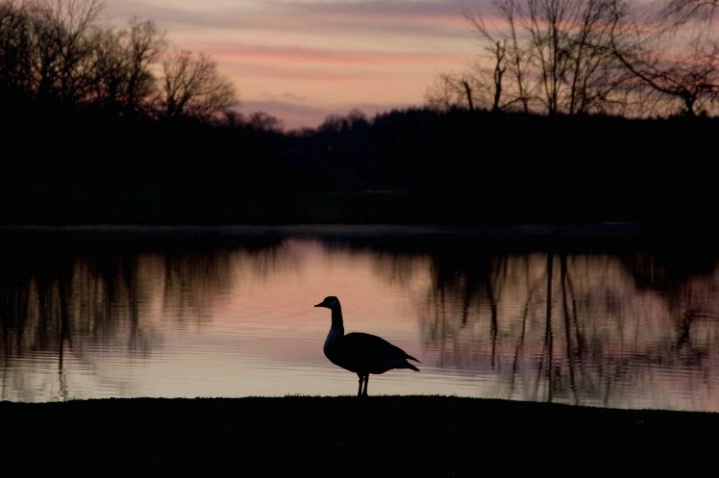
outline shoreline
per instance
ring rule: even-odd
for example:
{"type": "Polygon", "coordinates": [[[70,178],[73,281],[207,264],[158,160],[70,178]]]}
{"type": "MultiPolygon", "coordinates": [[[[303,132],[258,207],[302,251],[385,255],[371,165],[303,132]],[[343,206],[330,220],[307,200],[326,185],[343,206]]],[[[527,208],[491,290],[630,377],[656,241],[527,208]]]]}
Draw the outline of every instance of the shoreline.
{"type": "Polygon", "coordinates": [[[648,410],[625,410],[542,403],[436,396],[318,397],[292,396],[277,398],[262,397],[181,399],[154,398],[73,400],[66,402],[32,403],[0,402],[1,446],[9,458],[29,451],[42,459],[39,466],[51,470],[93,470],[100,474],[108,470],[221,472],[268,476],[307,473],[314,476],[366,473],[376,476],[396,473],[426,476],[476,476],[491,472],[542,472],[579,474],[600,469],[642,472],[663,471],[685,458],[682,470],[710,466],[713,462],[713,434],[719,425],[719,413],[648,410]]]}

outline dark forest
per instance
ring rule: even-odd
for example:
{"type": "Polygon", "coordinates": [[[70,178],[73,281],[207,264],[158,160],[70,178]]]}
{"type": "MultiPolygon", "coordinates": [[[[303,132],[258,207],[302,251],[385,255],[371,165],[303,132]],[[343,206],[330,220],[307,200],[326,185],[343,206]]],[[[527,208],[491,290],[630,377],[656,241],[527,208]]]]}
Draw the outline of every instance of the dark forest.
{"type": "Polygon", "coordinates": [[[95,109],[29,105],[3,110],[3,172],[0,182],[0,222],[7,224],[75,224],[79,223],[188,224],[350,222],[489,224],[487,223],[633,221],[667,224],[710,220],[715,200],[714,159],[719,119],[700,117],[637,119],[597,116],[548,116],[461,110],[441,112],[424,109],[393,111],[368,120],[345,119],[332,128],[287,133],[253,128],[244,123],[215,125],[184,119],[155,120],[117,117],[95,109]]]}

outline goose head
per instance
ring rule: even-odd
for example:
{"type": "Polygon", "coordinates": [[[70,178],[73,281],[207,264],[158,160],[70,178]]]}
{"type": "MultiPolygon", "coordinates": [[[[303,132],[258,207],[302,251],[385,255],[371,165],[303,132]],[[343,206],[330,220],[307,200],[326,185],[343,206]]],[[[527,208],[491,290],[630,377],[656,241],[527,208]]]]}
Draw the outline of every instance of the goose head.
{"type": "Polygon", "coordinates": [[[340,304],[338,298],[335,296],[328,296],[320,303],[315,305],[314,307],[324,307],[333,310],[337,308],[340,304]]]}

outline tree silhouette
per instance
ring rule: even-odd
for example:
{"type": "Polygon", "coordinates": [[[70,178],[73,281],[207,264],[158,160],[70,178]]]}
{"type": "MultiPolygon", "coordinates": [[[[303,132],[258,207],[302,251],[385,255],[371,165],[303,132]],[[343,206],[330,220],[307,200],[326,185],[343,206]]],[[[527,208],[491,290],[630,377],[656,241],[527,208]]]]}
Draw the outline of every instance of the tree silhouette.
{"type": "Polygon", "coordinates": [[[0,4],[0,101],[7,103],[18,98],[66,106],[97,106],[108,112],[122,116],[171,117],[190,117],[203,121],[210,121],[236,103],[234,86],[218,73],[216,63],[204,53],[194,54],[187,50],[167,52],[167,41],[152,21],[132,18],[124,28],[105,27],[102,21],[103,4],[97,0],[30,0],[24,3],[7,0],[0,4]],[[154,73],[159,62],[164,75],[160,80],[154,73]]]}
{"type": "Polygon", "coordinates": [[[151,98],[157,94],[157,80],[151,69],[162,53],[166,42],[163,34],[159,33],[153,22],[132,18],[126,28],[116,31],[112,29],[98,29],[94,32],[91,40],[94,46],[94,52],[91,70],[94,75],[95,94],[94,100],[103,107],[124,114],[136,115],[142,113],[148,113],[151,98]]]}
{"type": "Polygon", "coordinates": [[[665,0],[662,2],[658,2],[660,6],[660,15],[669,21],[674,26],[686,23],[695,20],[706,21],[710,23],[714,20],[714,16],[719,8],[719,3],[715,0],[665,0]]]}
{"type": "Polygon", "coordinates": [[[643,11],[644,5],[631,4],[625,0],[571,0],[560,2],[541,0],[492,0],[497,14],[496,23],[490,23],[488,17],[468,12],[464,15],[478,33],[489,56],[481,59],[469,71],[459,74],[443,73],[427,94],[427,105],[444,108],[465,105],[470,84],[473,101],[489,109],[514,109],[520,104],[523,111],[550,114],[613,114],[632,117],[680,114],[691,116],[701,113],[716,113],[719,96],[719,37],[713,23],[717,3],[698,0],[655,0],[643,11]]]}
{"type": "Polygon", "coordinates": [[[65,103],[78,103],[88,96],[92,81],[86,67],[92,55],[92,46],[89,40],[89,35],[96,24],[102,9],[102,4],[96,0],[44,0],[31,3],[29,9],[32,15],[33,43],[32,48],[34,49],[33,74],[36,79],[36,94],[41,99],[55,99],[65,103]]]}
{"type": "Polygon", "coordinates": [[[160,112],[161,116],[170,117],[187,116],[204,120],[208,120],[221,114],[237,103],[233,86],[229,81],[218,73],[216,63],[203,53],[195,55],[186,50],[178,50],[165,57],[162,62],[164,76],[159,100],[160,112]]]}
{"type": "Polygon", "coordinates": [[[629,48],[615,47],[615,54],[635,77],[638,89],[645,88],[659,107],[671,114],[678,111],[684,116],[694,116],[699,113],[716,113],[719,96],[719,37],[713,21],[716,3],[691,0],[671,0],[667,2],[657,2],[656,8],[648,10],[645,22],[655,27],[645,28],[638,24],[625,31],[634,37],[629,48]]]}
{"type": "Polygon", "coordinates": [[[615,0],[573,0],[558,2],[539,0],[494,0],[493,4],[501,21],[501,25],[490,24],[485,17],[468,11],[464,16],[477,31],[489,56],[455,82],[455,88],[464,89],[466,98],[471,83],[475,83],[473,90],[489,92],[477,99],[491,110],[511,108],[550,114],[572,114],[605,113],[615,111],[623,96],[622,86],[628,76],[621,64],[612,54],[609,48],[616,23],[626,15],[615,0]]]}

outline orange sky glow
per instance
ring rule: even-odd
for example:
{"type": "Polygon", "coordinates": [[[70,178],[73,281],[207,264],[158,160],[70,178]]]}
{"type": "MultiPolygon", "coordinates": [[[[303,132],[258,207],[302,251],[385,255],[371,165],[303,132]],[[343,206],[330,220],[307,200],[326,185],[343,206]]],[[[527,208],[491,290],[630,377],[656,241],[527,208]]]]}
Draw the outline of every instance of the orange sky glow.
{"type": "Polygon", "coordinates": [[[424,93],[441,72],[464,70],[481,53],[476,33],[463,15],[466,8],[490,8],[490,0],[270,0],[217,1],[185,0],[114,0],[105,4],[105,14],[111,24],[122,25],[133,16],[143,20],[152,20],[166,35],[172,46],[208,54],[218,65],[219,72],[233,81],[240,100],[239,111],[246,115],[261,110],[282,120],[286,130],[317,127],[330,114],[344,115],[356,107],[370,118],[375,114],[424,104],[424,93]]]}

